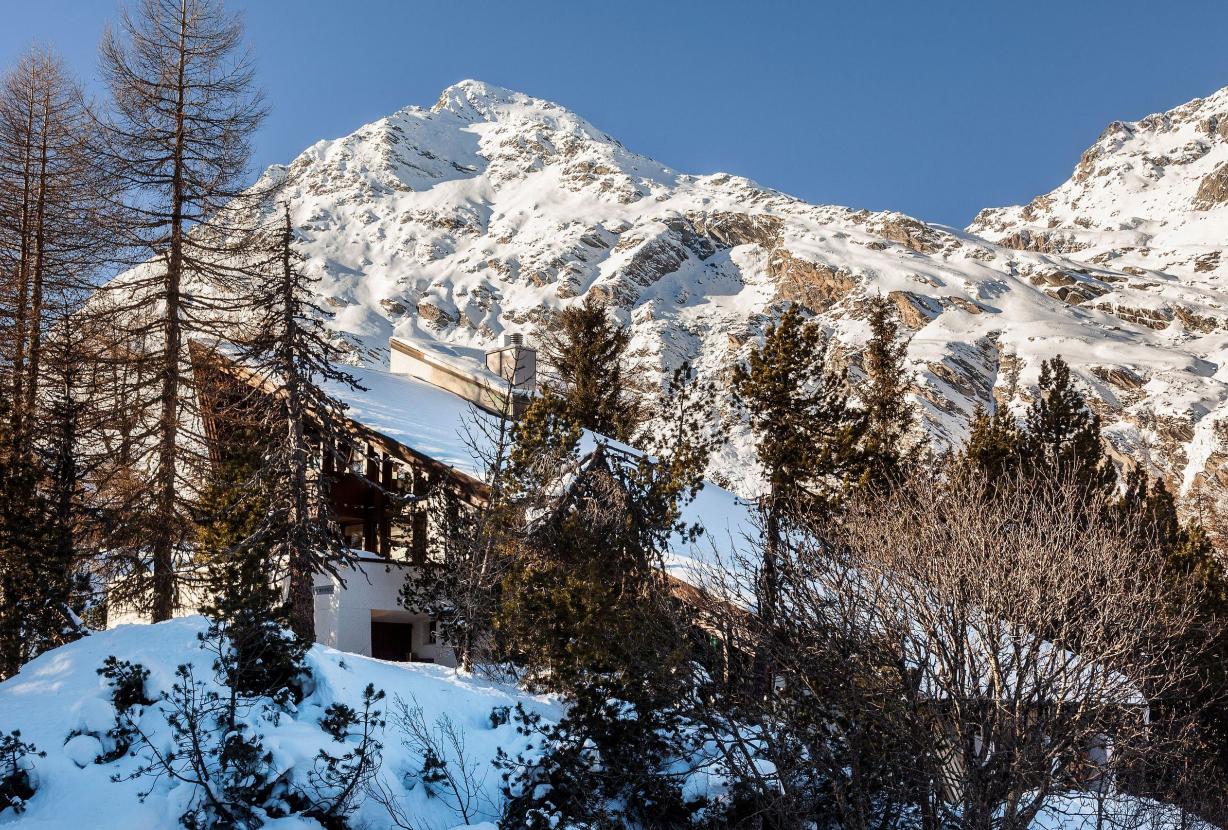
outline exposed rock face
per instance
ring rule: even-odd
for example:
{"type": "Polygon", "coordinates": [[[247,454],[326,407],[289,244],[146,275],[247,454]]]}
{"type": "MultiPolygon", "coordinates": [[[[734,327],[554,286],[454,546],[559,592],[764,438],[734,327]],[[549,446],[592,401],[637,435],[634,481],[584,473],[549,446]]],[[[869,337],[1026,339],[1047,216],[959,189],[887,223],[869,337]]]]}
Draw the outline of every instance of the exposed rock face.
{"type": "Polygon", "coordinates": [[[930,298],[907,291],[893,291],[888,294],[888,298],[892,300],[902,323],[910,329],[917,331],[923,328],[941,313],[943,304],[930,298]]]}
{"type": "Polygon", "coordinates": [[[1195,194],[1193,206],[1197,209],[1205,211],[1213,209],[1228,202],[1228,162],[1224,162],[1202,180],[1195,194]]]}
{"type": "Polygon", "coordinates": [[[827,265],[814,263],[794,256],[789,250],[781,247],[773,249],[769,255],[767,273],[775,281],[777,298],[800,304],[816,312],[826,311],[849,296],[858,285],[849,272],[827,265]]]}
{"type": "MultiPolygon", "coordinates": [[[[490,346],[506,333],[549,327],[560,309],[589,295],[607,299],[633,335],[632,347],[647,377],[661,376],[686,360],[719,385],[787,302],[804,305],[836,340],[831,353],[856,368],[866,336],[866,298],[888,295],[903,320],[913,378],[912,397],[924,428],[939,447],[961,443],[976,405],[1022,407],[1032,398],[1042,359],[1065,356],[1104,419],[1117,454],[1146,460],[1178,483],[1228,482],[1228,393],[1219,369],[1228,312],[1228,258],[1221,258],[1228,218],[1217,173],[1228,160],[1228,91],[1137,123],[1116,122],[1083,156],[1070,183],[1021,207],[981,211],[969,235],[900,214],[813,205],[733,175],[687,176],[631,151],[575,114],[547,101],[470,81],[448,88],[429,111],[412,106],[337,140],[320,142],[269,176],[291,175],[285,192],[334,326],[357,336],[376,364],[390,334],[467,346],[490,346]],[[1196,197],[1211,206],[1194,211],[1196,197]]],[[[731,441],[718,454],[711,472],[749,495],[759,487],[748,429],[734,418],[731,441]]]]}
{"type": "Polygon", "coordinates": [[[686,214],[696,232],[705,236],[721,247],[731,248],[743,245],[756,245],[766,248],[774,248],[780,244],[783,221],[780,217],[767,214],[757,214],[735,213],[724,211],[692,212],[686,214]]]}
{"type": "Polygon", "coordinates": [[[998,240],[998,244],[1008,248],[1048,254],[1066,254],[1081,250],[1082,245],[1072,240],[1064,234],[1041,231],[1033,231],[1025,229],[1007,235],[998,240]]]}
{"type": "Polygon", "coordinates": [[[942,236],[932,227],[916,219],[900,214],[893,214],[869,224],[873,231],[890,241],[900,244],[911,250],[922,253],[934,253],[941,249],[943,242],[955,242],[952,238],[942,236]]]}
{"type": "Polygon", "coordinates": [[[417,311],[420,318],[424,321],[426,325],[436,330],[442,330],[458,322],[458,317],[430,300],[422,300],[417,305],[417,311]]]}

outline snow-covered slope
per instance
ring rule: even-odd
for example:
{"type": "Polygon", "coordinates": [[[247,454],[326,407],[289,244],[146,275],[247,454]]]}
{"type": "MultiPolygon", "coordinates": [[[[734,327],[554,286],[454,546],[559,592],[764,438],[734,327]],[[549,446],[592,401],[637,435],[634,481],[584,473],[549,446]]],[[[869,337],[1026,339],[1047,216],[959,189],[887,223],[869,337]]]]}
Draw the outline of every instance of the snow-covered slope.
{"type": "MultiPolygon", "coordinates": [[[[684,175],[638,154],[561,106],[473,81],[450,86],[430,110],[412,106],[336,140],[320,142],[268,177],[290,176],[286,195],[337,326],[360,337],[368,362],[379,365],[388,334],[469,347],[494,344],[504,332],[535,332],[565,306],[591,294],[610,300],[633,332],[636,357],[652,370],[669,370],[686,359],[718,380],[787,301],[805,303],[838,339],[856,380],[866,297],[882,294],[893,298],[907,323],[916,400],[925,428],[940,446],[959,443],[974,407],[997,400],[1021,407],[1032,393],[1041,359],[1060,353],[1069,360],[1103,412],[1118,451],[1145,460],[1186,487],[1204,473],[1216,478],[1222,452],[1217,424],[1228,397],[1222,362],[1228,299],[1216,286],[1170,274],[1000,244],[901,215],[813,205],[730,174],[684,175]]],[[[733,438],[710,472],[746,495],[758,488],[751,444],[744,426],[734,423],[733,438]]],[[[1217,120],[1199,165],[1212,167],[1227,149],[1217,120]]],[[[1208,238],[1225,217],[1215,212],[1204,230],[1208,238]]]]}
{"type": "MultiPolygon", "coordinates": [[[[1080,159],[1070,179],[1049,193],[1037,197],[1025,206],[986,209],[980,212],[967,230],[1015,249],[1056,253],[1085,265],[1112,268],[1129,275],[1128,285],[1153,300],[1140,305],[1136,320],[1160,332],[1162,337],[1200,360],[1196,372],[1217,388],[1228,375],[1224,369],[1225,309],[1228,297],[1228,87],[1207,96],[1133,122],[1113,121],[1080,159]]],[[[1207,483],[1217,493],[1225,485],[1223,432],[1225,412],[1218,390],[1214,397],[1191,405],[1156,406],[1158,434],[1170,436],[1158,446],[1177,456],[1169,469],[1175,472],[1185,464],[1184,485],[1207,483]]],[[[1148,382],[1139,392],[1161,402],[1171,395],[1170,389],[1148,382]]],[[[1128,316],[1134,311],[1118,307],[1118,316],[1128,316]]]]}
{"type": "MultiPolygon", "coordinates": [[[[149,757],[148,748],[108,763],[95,763],[95,757],[108,748],[99,741],[116,722],[110,687],[95,673],[108,655],[139,663],[151,670],[145,693],[153,695],[172,686],[177,665],[190,663],[198,680],[212,680],[212,654],[199,648],[196,635],[206,627],[201,617],[189,617],[155,625],[132,625],[101,632],[38,657],[0,687],[0,731],[20,730],[22,740],[33,743],[46,757],[31,759],[37,791],[15,824],[23,828],[87,828],[129,830],[178,827],[178,818],[194,794],[192,785],[144,776],[125,781],[149,757]]],[[[369,682],[388,694],[381,711],[394,713],[396,697],[421,710],[426,723],[432,727],[445,714],[464,735],[467,760],[476,768],[482,791],[472,806],[472,824],[497,821],[501,801],[499,773],[489,765],[499,747],[513,754],[524,750],[528,738],[517,733],[515,724],[492,724],[492,709],[520,704],[549,720],[562,714],[557,703],[440,667],[421,664],[394,664],[342,653],[317,645],[307,654],[315,685],[313,692],[291,711],[254,709],[246,719],[253,733],[262,735],[276,771],[291,770],[292,779],[304,786],[318,751],[344,752],[318,725],[329,703],[342,703],[361,708],[362,690],[369,682]]],[[[398,797],[398,805],[422,827],[448,828],[465,823],[451,802],[418,779],[424,759],[402,743],[392,725],[378,736],[384,745],[381,773],[398,797]]],[[[163,752],[169,748],[170,734],[162,702],[146,707],[137,724],[163,752]]],[[[386,810],[368,798],[356,817],[355,826],[390,827],[386,810]]],[[[290,818],[272,822],[265,827],[299,830],[319,829],[318,823],[290,818]]],[[[13,819],[11,811],[0,814],[0,824],[13,819]]]]}
{"type": "MultiPolygon", "coordinates": [[[[307,788],[318,750],[338,755],[354,746],[355,737],[343,747],[322,730],[320,722],[331,703],[361,707],[362,690],[368,683],[387,694],[379,709],[390,717],[376,735],[383,747],[378,779],[404,818],[423,830],[495,829],[503,803],[501,772],[491,764],[499,750],[533,759],[541,744],[492,714],[519,705],[551,724],[563,714],[562,702],[437,666],[389,663],[316,646],[306,655],[314,686],[297,706],[254,705],[242,718],[249,735],[259,735],[271,758],[272,773],[296,791],[307,788]],[[420,709],[424,723],[434,731],[445,716],[463,740],[464,766],[474,784],[466,801],[467,816],[457,809],[460,803],[445,787],[425,780],[422,748],[406,744],[397,723],[398,699],[420,709]]],[[[136,725],[151,741],[116,760],[97,760],[113,748],[107,734],[117,718],[110,686],[96,672],[108,655],[140,664],[150,671],[144,694],[156,699],[176,681],[176,667],[186,663],[210,691],[224,691],[212,683],[211,653],[201,649],[196,636],[207,627],[203,617],[189,617],[152,625],[127,625],[92,635],[39,656],[0,685],[0,735],[16,730],[43,755],[24,759],[36,789],[20,815],[10,809],[0,810],[0,825],[28,830],[159,830],[180,826],[179,817],[198,794],[192,784],[134,773],[154,759],[150,745],[164,753],[173,747],[167,719],[172,704],[164,699],[136,709],[136,725]]],[[[1095,830],[1105,802],[1090,797],[1055,800],[1034,823],[1035,830],[1095,830]]],[[[728,781],[721,773],[720,755],[706,744],[676,772],[687,775],[685,793],[719,800],[728,797],[728,781]]],[[[1118,815],[1137,816],[1137,830],[1177,826],[1167,807],[1111,798],[1107,807],[1118,815]]],[[[361,799],[350,826],[361,828],[392,828],[387,809],[369,794],[361,799]]],[[[320,830],[320,823],[296,815],[266,821],[266,830],[320,830]]],[[[439,750],[455,774],[461,768],[452,744],[441,740],[439,750]]]]}

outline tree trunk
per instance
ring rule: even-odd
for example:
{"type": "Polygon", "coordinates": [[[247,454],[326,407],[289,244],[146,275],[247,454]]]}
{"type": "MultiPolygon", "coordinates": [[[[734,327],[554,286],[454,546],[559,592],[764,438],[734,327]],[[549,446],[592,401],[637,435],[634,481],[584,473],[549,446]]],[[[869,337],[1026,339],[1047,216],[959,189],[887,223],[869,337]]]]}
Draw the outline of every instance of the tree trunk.
{"type": "MultiPolygon", "coordinates": [[[[288,518],[291,540],[289,551],[289,586],[290,626],[296,635],[309,642],[315,641],[313,578],[315,573],[313,555],[301,530],[313,518],[307,515],[307,463],[308,451],[305,438],[303,403],[297,368],[294,364],[294,343],[298,322],[295,318],[296,299],[292,255],[292,228],[287,205],[282,247],[284,328],[282,333],[287,340],[282,346],[283,374],[286,380],[287,439],[289,443],[290,477],[290,514],[288,518]]],[[[327,517],[318,517],[323,522],[327,517]]]]}
{"type": "Polygon", "coordinates": [[[170,619],[173,614],[175,589],[174,562],[177,519],[176,515],[177,451],[180,381],[180,354],[182,347],[182,323],[180,317],[184,221],[185,66],[186,62],[187,11],[185,2],[180,15],[178,66],[176,86],[176,132],[173,163],[170,244],[165,299],[165,333],[160,424],[161,434],[156,481],[158,489],[157,512],[153,544],[153,593],[152,620],[156,622],[170,619]]]}
{"type": "Polygon", "coordinates": [[[34,232],[34,258],[31,285],[31,298],[29,320],[29,349],[26,390],[26,399],[23,409],[23,418],[32,418],[36,406],[39,381],[42,337],[43,293],[46,241],[45,230],[48,178],[48,133],[50,129],[51,107],[49,92],[45,92],[41,133],[38,179],[38,192],[34,232]]]}
{"type": "MultiPolygon", "coordinates": [[[[20,441],[19,435],[22,429],[23,380],[30,271],[30,221],[32,192],[33,188],[32,175],[34,144],[34,102],[32,92],[28,104],[22,163],[22,192],[20,214],[19,250],[15,270],[17,293],[14,317],[14,353],[12,359],[12,410],[10,414],[15,441],[20,441]]],[[[34,67],[31,66],[30,90],[34,90],[36,82],[34,67]]]]}
{"type": "Polygon", "coordinates": [[[759,578],[760,583],[758,615],[762,636],[756,650],[754,662],[754,673],[755,691],[760,695],[770,694],[774,681],[773,654],[776,644],[776,617],[779,588],[778,563],[782,544],[779,517],[780,508],[776,485],[774,481],[770,486],[765,517],[765,534],[762,567],[759,578]]]}

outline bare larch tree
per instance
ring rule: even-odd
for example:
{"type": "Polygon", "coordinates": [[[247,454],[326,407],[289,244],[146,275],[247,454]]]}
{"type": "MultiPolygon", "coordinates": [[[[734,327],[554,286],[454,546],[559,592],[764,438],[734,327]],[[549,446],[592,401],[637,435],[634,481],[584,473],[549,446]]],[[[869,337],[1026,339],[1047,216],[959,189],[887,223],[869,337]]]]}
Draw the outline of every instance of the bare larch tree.
{"type": "Polygon", "coordinates": [[[118,29],[106,32],[101,47],[101,65],[112,94],[114,113],[107,123],[107,152],[121,172],[129,195],[131,243],[139,267],[108,285],[107,296],[97,302],[108,313],[117,333],[113,359],[147,364],[130,374],[135,386],[120,391],[123,408],[143,414],[129,440],[130,466],[149,486],[134,489],[117,513],[144,521],[140,561],[153,563],[146,604],[154,621],[170,618],[176,603],[176,563],[192,530],[190,508],[193,497],[191,469],[198,460],[186,345],[232,311],[230,283],[240,278],[235,247],[243,235],[228,233],[227,221],[243,191],[250,153],[249,138],[265,115],[260,94],[253,89],[252,61],[242,46],[240,20],[226,13],[218,0],[141,0],[135,13],[123,12],[118,29]]]}

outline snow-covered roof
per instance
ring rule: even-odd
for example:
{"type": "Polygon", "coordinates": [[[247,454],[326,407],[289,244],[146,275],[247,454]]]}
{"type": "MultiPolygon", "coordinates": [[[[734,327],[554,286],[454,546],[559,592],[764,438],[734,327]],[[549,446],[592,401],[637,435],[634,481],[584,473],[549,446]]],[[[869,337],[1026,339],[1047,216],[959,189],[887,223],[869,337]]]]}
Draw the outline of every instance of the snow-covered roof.
{"type": "MultiPolygon", "coordinates": [[[[466,431],[466,423],[474,417],[474,408],[462,397],[421,380],[376,369],[346,368],[365,390],[355,390],[338,383],[325,384],[328,392],[348,406],[347,417],[414,451],[426,455],[477,481],[485,476],[480,459],[481,446],[470,443],[486,438],[480,431],[466,431]]],[[[698,524],[705,530],[702,537],[694,542],[677,537],[666,561],[667,572],[679,579],[700,587],[711,583],[717,566],[729,567],[736,560],[735,551],[743,549],[757,533],[749,505],[727,490],[707,481],[697,496],[684,507],[682,520],[689,525],[698,524]]],[[[582,441],[582,450],[606,439],[587,432],[582,441]]],[[[614,441],[612,446],[628,449],[614,441]]]]}
{"type": "Polygon", "coordinates": [[[347,405],[347,417],[413,450],[436,460],[471,478],[482,481],[484,474],[481,463],[467,443],[464,426],[472,407],[466,400],[457,395],[421,380],[376,369],[347,367],[346,371],[364,388],[356,390],[335,382],[325,384],[325,391],[347,405]]]}

